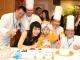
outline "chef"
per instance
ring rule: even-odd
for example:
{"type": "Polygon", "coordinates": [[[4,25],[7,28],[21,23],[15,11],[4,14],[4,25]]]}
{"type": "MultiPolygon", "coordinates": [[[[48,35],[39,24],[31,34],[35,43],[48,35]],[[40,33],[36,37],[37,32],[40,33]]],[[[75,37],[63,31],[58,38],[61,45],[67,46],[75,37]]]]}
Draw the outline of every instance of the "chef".
{"type": "Polygon", "coordinates": [[[34,0],[25,0],[26,4],[26,7],[27,11],[25,16],[24,19],[25,20],[27,21],[27,25],[30,25],[32,22],[37,21],[40,23],[41,23],[41,20],[39,16],[33,13],[34,5],[34,0]]]}
{"type": "MultiPolygon", "coordinates": [[[[51,20],[52,30],[53,33],[56,32],[58,36],[58,40],[60,40],[61,37],[64,36],[64,30],[60,25],[61,16],[62,12],[62,7],[60,6],[56,6],[54,12],[53,19],[51,20]]],[[[52,44],[52,48],[56,47],[55,46],[55,43],[57,42],[57,41],[52,44]]]]}
{"type": "Polygon", "coordinates": [[[16,10],[15,12],[11,13],[9,13],[2,15],[1,19],[0,30],[0,46],[9,46],[10,44],[10,40],[16,33],[18,29],[19,28],[22,30],[24,30],[22,29],[26,26],[20,24],[18,23],[22,23],[20,22],[24,19],[22,19],[26,11],[26,8],[23,6],[19,6],[16,10]],[[22,27],[23,26],[23,28],[20,28],[20,27],[22,27]]]}
{"type": "Polygon", "coordinates": [[[66,36],[61,39],[61,48],[67,48],[65,49],[69,48],[76,49],[76,50],[80,49],[80,36],[74,35],[75,31],[74,30],[74,16],[73,15],[69,15],[68,17],[67,15],[67,20],[66,25],[65,34],[66,36]]]}

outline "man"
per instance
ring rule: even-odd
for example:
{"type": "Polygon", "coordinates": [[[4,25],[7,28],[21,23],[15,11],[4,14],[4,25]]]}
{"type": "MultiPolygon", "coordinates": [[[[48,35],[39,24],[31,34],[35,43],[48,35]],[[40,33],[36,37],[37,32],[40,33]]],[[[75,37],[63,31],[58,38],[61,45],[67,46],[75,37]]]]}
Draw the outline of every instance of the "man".
{"type": "Polygon", "coordinates": [[[61,48],[67,48],[65,49],[69,48],[76,49],[76,50],[80,49],[80,36],[74,35],[75,31],[74,30],[74,16],[73,15],[69,15],[68,17],[67,15],[67,21],[65,33],[66,36],[61,39],[61,48]]]}
{"type": "MultiPolygon", "coordinates": [[[[15,35],[17,31],[20,26],[18,25],[21,25],[22,28],[22,25],[20,24],[18,23],[21,23],[23,17],[26,11],[26,8],[23,6],[19,6],[21,7],[18,7],[14,13],[10,13],[4,14],[1,18],[0,31],[1,35],[0,36],[0,46],[9,46],[10,44],[10,39],[15,35]]],[[[22,29],[21,27],[20,29],[22,30],[24,28],[24,24],[22,29]]]]}
{"type": "MultiPolygon", "coordinates": [[[[62,12],[62,7],[61,6],[57,6],[55,7],[54,16],[52,17],[53,19],[51,21],[52,28],[52,32],[55,33],[56,32],[58,36],[58,40],[59,40],[63,37],[61,36],[64,36],[64,30],[60,25],[61,16],[62,12]]],[[[56,42],[52,44],[52,48],[54,48],[56,44],[57,40],[56,42]]]]}
{"type": "Polygon", "coordinates": [[[26,19],[27,25],[30,25],[32,22],[37,21],[40,23],[41,23],[41,20],[39,16],[35,14],[33,14],[33,12],[34,0],[26,0],[26,6],[27,10],[25,11],[27,11],[25,16],[24,19],[25,21],[26,19]]]}
{"type": "Polygon", "coordinates": [[[60,36],[61,37],[63,35],[64,31],[62,27],[60,25],[61,16],[62,12],[62,7],[60,6],[56,6],[55,9],[53,19],[52,18],[51,23],[53,31],[54,33],[56,31],[59,37],[60,36]]]}
{"type": "Polygon", "coordinates": [[[42,11],[41,7],[36,7],[35,12],[36,16],[37,14],[42,20],[42,11]]]}
{"type": "Polygon", "coordinates": [[[33,13],[33,9],[27,9],[26,18],[30,24],[35,21],[39,21],[37,22],[41,23],[41,20],[39,16],[34,14],[33,13]]]}

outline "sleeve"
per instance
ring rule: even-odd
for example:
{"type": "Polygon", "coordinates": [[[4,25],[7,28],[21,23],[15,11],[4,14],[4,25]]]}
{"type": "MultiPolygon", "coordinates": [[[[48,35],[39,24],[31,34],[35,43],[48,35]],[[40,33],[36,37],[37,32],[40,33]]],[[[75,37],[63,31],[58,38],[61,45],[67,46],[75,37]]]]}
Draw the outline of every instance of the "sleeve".
{"type": "Polygon", "coordinates": [[[41,36],[38,40],[37,45],[38,48],[42,48],[43,47],[42,44],[42,38],[41,36]]]}
{"type": "Polygon", "coordinates": [[[62,27],[61,29],[61,33],[63,36],[64,32],[64,29],[62,27]]]}
{"type": "Polygon", "coordinates": [[[64,36],[61,40],[61,44],[60,48],[63,49],[64,49],[68,48],[67,43],[65,38],[64,36]]]}
{"type": "Polygon", "coordinates": [[[22,20],[21,25],[21,29],[22,31],[29,30],[29,25],[30,25],[27,19],[26,18],[25,16],[22,20]]]}
{"type": "Polygon", "coordinates": [[[9,21],[10,23],[9,19],[10,20],[8,16],[6,14],[2,16],[1,19],[0,30],[0,32],[5,33],[9,30],[7,28],[9,25],[9,21]]]}
{"type": "Polygon", "coordinates": [[[80,45],[80,36],[76,36],[75,40],[76,38],[75,43],[76,44],[80,45]]]}
{"type": "Polygon", "coordinates": [[[61,26],[60,31],[60,38],[64,37],[64,35],[65,37],[64,30],[61,26]]]}
{"type": "Polygon", "coordinates": [[[40,23],[42,23],[40,17],[34,14],[33,13],[31,23],[35,21],[36,21],[40,23]]]}
{"type": "Polygon", "coordinates": [[[42,23],[40,17],[38,15],[38,22],[41,23],[42,23]]]}
{"type": "Polygon", "coordinates": [[[2,16],[1,19],[1,27],[6,27],[8,18],[6,18],[6,14],[2,16]]]}

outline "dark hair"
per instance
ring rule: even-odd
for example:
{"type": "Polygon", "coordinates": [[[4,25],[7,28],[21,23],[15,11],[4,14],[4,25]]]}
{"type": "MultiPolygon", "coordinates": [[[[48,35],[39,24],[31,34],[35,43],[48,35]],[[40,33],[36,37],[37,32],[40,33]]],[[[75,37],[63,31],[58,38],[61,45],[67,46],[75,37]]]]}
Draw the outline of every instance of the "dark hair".
{"type": "Polygon", "coordinates": [[[23,6],[19,6],[16,10],[22,9],[25,13],[26,11],[26,7],[23,6]]]}
{"type": "Polygon", "coordinates": [[[35,9],[36,11],[40,9],[42,8],[38,7],[35,9]]]}
{"type": "Polygon", "coordinates": [[[41,13],[42,13],[42,9],[39,7],[38,6],[35,10],[35,15],[36,13],[39,17],[41,13]],[[40,9],[41,11],[39,11],[40,9]]]}
{"type": "Polygon", "coordinates": [[[27,38],[26,42],[23,42],[26,44],[27,42],[27,45],[33,45],[36,41],[37,43],[39,36],[40,38],[41,30],[41,24],[38,22],[36,21],[30,24],[30,30],[28,31],[27,38]],[[38,36],[34,37],[32,37],[32,32],[34,27],[40,28],[40,32],[38,36]]]}
{"type": "Polygon", "coordinates": [[[42,13],[44,12],[46,16],[46,20],[49,21],[49,14],[48,10],[43,10],[42,13]]]}
{"type": "Polygon", "coordinates": [[[64,17],[65,16],[61,15],[60,26],[62,26],[64,29],[64,17]]]}
{"type": "Polygon", "coordinates": [[[54,21],[53,17],[55,17],[53,16],[55,15],[51,16],[50,22],[54,21]]]}
{"type": "Polygon", "coordinates": [[[55,19],[52,18],[55,16],[51,16],[51,21],[55,19]]]}

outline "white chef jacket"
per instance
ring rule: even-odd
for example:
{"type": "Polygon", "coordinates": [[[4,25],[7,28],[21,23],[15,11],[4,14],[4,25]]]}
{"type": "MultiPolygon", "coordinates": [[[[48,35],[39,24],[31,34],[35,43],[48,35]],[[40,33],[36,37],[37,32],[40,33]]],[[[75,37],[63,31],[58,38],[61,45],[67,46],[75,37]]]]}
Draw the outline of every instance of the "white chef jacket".
{"type": "MultiPolygon", "coordinates": [[[[60,27],[56,28],[57,35],[61,37],[64,36],[64,31],[63,27],[59,26],[60,27]]],[[[54,32],[53,29],[53,27],[51,23],[52,30],[51,28],[52,32],[54,32]]]]}
{"type": "Polygon", "coordinates": [[[38,15],[32,14],[30,23],[34,22],[35,21],[39,21],[37,22],[42,23],[40,17],[38,15]]]}
{"type": "Polygon", "coordinates": [[[76,45],[80,45],[80,36],[74,35],[75,36],[70,39],[67,39],[67,37],[63,37],[61,40],[61,47],[59,48],[67,49],[68,48],[72,48],[73,50],[73,46],[76,45]]]}
{"type": "Polygon", "coordinates": [[[28,25],[26,26],[25,24],[28,24],[26,22],[24,22],[24,20],[20,20],[20,21],[16,20],[16,18],[15,18],[15,13],[7,13],[7,14],[5,14],[1,17],[0,32],[2,34],[0,35],[0,46],[8,46],[10,44],[10,37],[5,33],[8,32],[11,29],[13,30],[15,27],[19,25],[19,23],[21,23],[22,24],[20,29],[21,29],[21,31],[27,28],[26,28],[28,25]],[[20,22],[21,21],[21,22],[20,22]]]}
{"type": "MultiPolygon", "coordinates": [[[[25,21],[26,19],[27,24],[24,24],[30,26],[31,23],[36,21],[40,23],[42,23],[40,17],[34,14],[33,13],[31,17],[30,15],[30,17],[25,15],[24,18],[25,21]]],[[[29,28],[30,27],[26,28],[29,29],[29,28]]]]}
{"type": "Polygon", "coordinates": [[[64,34],[64,30],[60,25],[56,30],[59,37],[59,34],[61,38],[64,34]]]}
{"type": "MultiPolygon", "coordinates": [[[[58,40],[62,38],[62,36],[66,36],[64,34],[64,30],[60,25],[56,30],[58,36],[58,40]]],[[[56,42],[52,43],[52,48],[56,48],[55,47],[56,42]]],[[[52,33],[53,31],[53,25],[52,27],[52,33]]]]}

